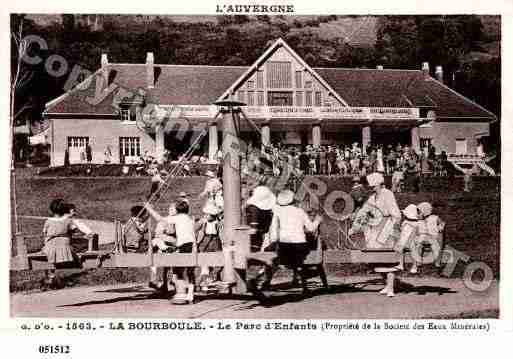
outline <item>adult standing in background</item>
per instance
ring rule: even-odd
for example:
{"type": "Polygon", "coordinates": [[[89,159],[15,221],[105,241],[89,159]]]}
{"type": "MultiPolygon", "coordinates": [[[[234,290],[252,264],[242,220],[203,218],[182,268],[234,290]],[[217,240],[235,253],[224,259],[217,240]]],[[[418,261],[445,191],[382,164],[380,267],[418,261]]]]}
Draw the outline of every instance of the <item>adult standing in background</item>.
{"type": "Polygon", "coordinates": [[[85,151],[86,155],[86,159],[87,163],[91,163],[92,161],[92,149],[90,144],[88,142],[86,145],[85,151]]]}
{"type": "Polygon", "coordinates": [[[112,156],[112,152],[111,147],[112,146],[108,145],[105,150],[104,153],[104,163],[106,164],[110,164],[111,162],[112,156]]]}

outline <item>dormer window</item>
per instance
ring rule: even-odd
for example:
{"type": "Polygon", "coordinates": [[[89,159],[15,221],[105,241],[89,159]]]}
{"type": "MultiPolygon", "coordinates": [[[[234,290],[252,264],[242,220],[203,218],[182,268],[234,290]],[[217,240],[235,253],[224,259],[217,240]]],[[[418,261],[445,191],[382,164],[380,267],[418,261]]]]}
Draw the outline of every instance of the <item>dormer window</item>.
{"type": "Polygon", "coordinates": [[[124,105],[126,106],[121,105],[120,110],[120,118],[122,122],[129,123],[135,123],[136,121],[136,110],[135,106],[130,106],[124,105]]]}

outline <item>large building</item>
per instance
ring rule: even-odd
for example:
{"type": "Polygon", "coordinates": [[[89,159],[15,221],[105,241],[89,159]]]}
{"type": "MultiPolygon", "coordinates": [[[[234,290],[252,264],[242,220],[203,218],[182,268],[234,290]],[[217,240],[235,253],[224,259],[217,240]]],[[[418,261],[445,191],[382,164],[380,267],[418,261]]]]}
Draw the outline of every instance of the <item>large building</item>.
{"type": "Polygon", "coordinates": [[[364,146],[371,144],[408,144],[418,150],[431,143],[438,152],[445,151],[449,154],[477,154],[480,139],[489,135],[489,123],[496,120],[495,115],[443,84],[442,68],[437,65],[434,77],[430,75],[429,65],[424,62],[419,70],[371,69],[312,68],[281,39],[270,46],[252,66],[155,65],[152,53],[148,53],[145,64],[130,64],[110,63],[106,54],[102,55],[101,68],[70,91],[47,104],[43,115],[50,123],[48,137],[51,144],[51,166],[63,165],[67,151],[71,163],[83,160],[83,149],[87,144],[92,149],[92,163],[104,163],[108,151],[112,163],[128,162],[147,152],[161,158],[166,149],[174,153],[182,153],[202,130],[209,134],[201,141],[200,148],[214,160],[223,133],[215,120],[218,109],[214,102],[229,99],[238,100],[248,105],[243,109],[246,116],[261,128],[260,136],[246,121],[241,121],[242,138],[255,144],[279,141],[287,145],[318,145],[360,143],[364,146]],[[159,122],[159,112],[166,108],[170,118],[165,122],[159,122]]]}

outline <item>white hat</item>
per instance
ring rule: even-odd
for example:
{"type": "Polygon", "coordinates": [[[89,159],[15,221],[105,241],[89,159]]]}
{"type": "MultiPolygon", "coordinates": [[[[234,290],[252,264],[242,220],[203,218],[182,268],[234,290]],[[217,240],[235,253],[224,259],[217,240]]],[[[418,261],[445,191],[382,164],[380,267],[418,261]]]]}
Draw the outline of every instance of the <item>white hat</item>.
{"type": "Polygon", "coordinates": [[[282,206],[288,205],[292,203],[294,199],[294,192],[293,192],[290,190],[282,190],[284,191],[280,191],[277,197],[277,203],[282,206]]]}
{"type": "Polygon", "coordinates": [[[206,171],[206,176],[213,178],[215,177],[215,175],[213,171],[209,170],[206,171]]]}
{"type": "Polygon", "coordinates": [[[369,186],[373,187],[384,183],[384,178],[382,174],[377,172],[375,172],[367,176],[366,177],[367,181],[369,185],[369,186]]]}
{"type": "Polygon", "coordinates": [[[421,214],[425,217],[426,217],[432,214],[432,209],[433,211],[432,205],[428,202],[423,202],[417,205],[417,206],[421,214]]]}
{"type": "Polygon", "coordinates": [[[418,209],[416,205],[412,204],[410,204],[402,211],[403,213],[407,218],[407,219],[414,220],[418,219],[418,209]]]}
{"type": "Polygon", "coordinates": [[[275,206],[276,202],[276,197],[268,187],[264,186],[255,187],[251,196],[247,201],[247,205],[254,205],[262,210],[270,210],[275,206]]]}

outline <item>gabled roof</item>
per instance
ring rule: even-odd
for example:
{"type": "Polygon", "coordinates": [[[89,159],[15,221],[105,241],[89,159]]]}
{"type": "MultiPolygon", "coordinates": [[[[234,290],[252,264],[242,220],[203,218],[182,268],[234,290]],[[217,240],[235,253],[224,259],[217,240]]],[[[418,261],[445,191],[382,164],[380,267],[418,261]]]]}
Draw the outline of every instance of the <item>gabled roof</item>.
{"type": "MultiPolygon", "coordinates": [[[[208,105],[213,103],[242,73],[246,71],[248,67],[222,66],[166,65],[155,65],[155,84],[153,89],[148,90],[146,84],[146,64],[109,64],[109,82],[121,88],[131,91],[141,88],[151,93],[152,102],[162,104],[189,105],[208,105]]],[[[96,82],[101,73],[99,69],[92,77],[91,82],[84,91],[77,88],[46,104],[45,114],[116,114],[116,108],[112,105],[115,91],[108,95],[99,105],[91,105],[85,98],[90,97],[95,97],[96,82]]]]}
{"type": "Polygon", "coordinates": [[[222,100],[226,98],[233,90],[235,88],[254,70],[259,66],[261,66],[269,56],[279,48],[282,47],[294,58],[315,78],[331,92],[343,105],[348,106],[347,102],[335,91],[331,87],[328,83],[295,52],[283,39],[280,38],[272,44],[234,83],[220,96],[218,100],[222,100]]]}
{"type": "Polygon", "coordinates": [[[487,118],[491,120],[497,118],[494,114],[431,77],[426,77],[422,70],[391,70],[324,68],[315,68],[316,72],[320,74],[351,106],[358,107],[411,107],[430,108],[434,109],[438,118],[487,118]]]}

